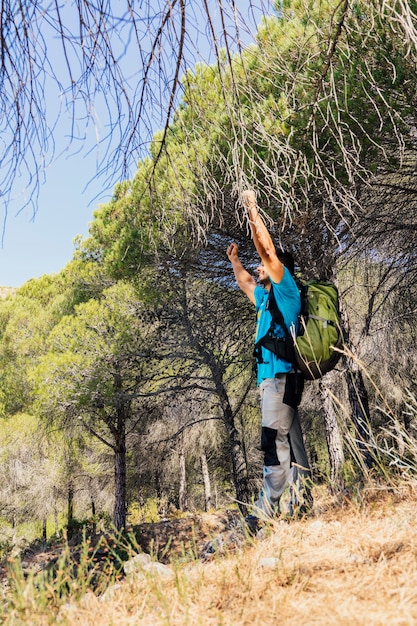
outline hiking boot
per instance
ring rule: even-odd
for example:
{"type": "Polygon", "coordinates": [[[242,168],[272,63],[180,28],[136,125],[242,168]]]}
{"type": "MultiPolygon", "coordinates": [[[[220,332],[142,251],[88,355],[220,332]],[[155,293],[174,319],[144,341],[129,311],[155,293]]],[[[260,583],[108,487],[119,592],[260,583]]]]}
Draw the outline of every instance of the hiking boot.
{"type": "Polygon", "coordinates": [[[245,517],[245,523],[248,530],[251,535],[255,536],[260,528],[260,522],[259,518],[253,515],[249,515],[245,517]]]}

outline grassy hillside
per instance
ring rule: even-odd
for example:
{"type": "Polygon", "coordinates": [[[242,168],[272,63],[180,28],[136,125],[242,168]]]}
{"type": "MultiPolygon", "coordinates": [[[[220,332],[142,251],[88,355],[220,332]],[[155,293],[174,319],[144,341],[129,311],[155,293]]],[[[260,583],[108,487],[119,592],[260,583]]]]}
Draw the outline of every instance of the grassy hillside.
{"type": "Polygon", "coordinates": [[[5,616],[4,624],[67,624],[71,626],[178,625],[252,626],[305,624],[321,626],[332,625],[401,625],[417,623],[417,495],[411,487],[388,492],[374,488],[361,495],[361,502],[337,504],[324,495],[316,497],[315,514],[311,519],[290,522],[277,521],[260,532],[256,538],[248,538],[240,545],[230,543],[226,552],[213,555],[211,559],[175,560],[155,568],[145,567],[114,584],[99,597],[87,589],[76,599],[77,588],[70,598],[58,599],[51,588],[49,600],[37,591],[32,577],[20,582],[5,616]]]}

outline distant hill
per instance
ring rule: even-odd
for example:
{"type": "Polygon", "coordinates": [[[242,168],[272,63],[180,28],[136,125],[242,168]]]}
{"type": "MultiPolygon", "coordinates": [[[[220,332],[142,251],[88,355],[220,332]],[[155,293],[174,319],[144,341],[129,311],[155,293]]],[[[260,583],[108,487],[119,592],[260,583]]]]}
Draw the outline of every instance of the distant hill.
{"type": "Polygon", "coordinates": [[[16,288],[12,287],[0,287],[0,298],[5,298],[6,296],[14,294],[16,292],[16,288]]]}

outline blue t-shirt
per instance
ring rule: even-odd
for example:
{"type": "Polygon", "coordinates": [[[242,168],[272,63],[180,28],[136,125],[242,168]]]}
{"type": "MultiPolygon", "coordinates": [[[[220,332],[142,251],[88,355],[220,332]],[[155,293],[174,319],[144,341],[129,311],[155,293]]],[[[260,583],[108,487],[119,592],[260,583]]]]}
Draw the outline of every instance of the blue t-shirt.
{"type": "MultiPolygon", "coordinates": [[[[300,295],[298,287],[294,279],[289,270],[285,267],[283,277],[280,283],[274,283],[271,279],[271,287],[274,291],[276,302],[282,314],[287,327],[290,333],[293,327],[297,331],[298,321],[298,317],[301,307],[300,295]]],[[[264,363],[257,363],[257,385],[267,378],[274,378],[276,373],[286,373],[292,370],[292,364],[280,359],[266,348],[262,347],[262,356],[264,363]]],[[[265,310],[269,292],[261,286],[257,284],[254,293],[256,303],[257,319],[255,342],[266,334],[270,327],[272,318],[269,310],[265,310]]],[[[283,331],[278,325],[277,330],[277,336],[281,335],[285,336],[283,331]]]]}

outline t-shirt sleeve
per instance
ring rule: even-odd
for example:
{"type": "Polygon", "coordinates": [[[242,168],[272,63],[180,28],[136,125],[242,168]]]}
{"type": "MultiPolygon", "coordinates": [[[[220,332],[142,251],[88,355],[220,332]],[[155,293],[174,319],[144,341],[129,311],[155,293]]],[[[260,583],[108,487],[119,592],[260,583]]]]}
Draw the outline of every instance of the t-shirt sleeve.
{"type": "Polygon", "coordinates": [[[258,284],[255,288],[254,293],[256,309],[258,310],[262,302],[265,293],[265,289],[264,289],[259,285],[258,284]]]}
{"type": "Polygon", "coordinates": [[[282,280],[278,283],[271,282],[277,304],[284,316],[285,321],[288,328],[293,324],[297,325],[297,320],[300,310],[301,305],[299,289],[294,279],[289,270],[285,268],[282,280]]]}

